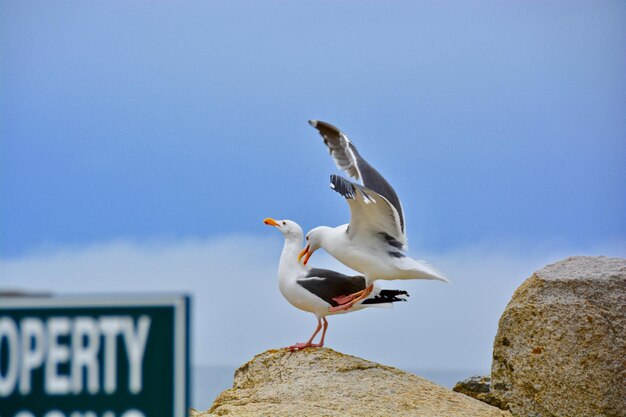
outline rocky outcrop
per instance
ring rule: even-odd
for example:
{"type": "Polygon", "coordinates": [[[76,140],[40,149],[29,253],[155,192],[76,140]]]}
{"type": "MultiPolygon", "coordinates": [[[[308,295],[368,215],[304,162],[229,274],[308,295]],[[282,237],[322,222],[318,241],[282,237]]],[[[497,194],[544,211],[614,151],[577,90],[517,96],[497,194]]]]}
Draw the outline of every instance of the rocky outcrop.
{"type": "Polygon", "coordinates": [[[493,406],[504,409],[505,405],[491,393],[491,378],[488,376],[473,376],[456,383],[452,390],[461,393],[477,399],[493,406]]]}
{"type": "Polygon", "coordinates": [[[284,349],[270,350],[256,356],[236,371],[233,388],[223,392],[218,396],[210,410],[204,413],[192,412],[194,417],[232,416],[243,417],[322,416],[363,417],[403,416],[420,417],[511,417],[509,413],[437,385],[417,376],[397,369],[339,353],[327,348],[309,348],[294,353],[284,349]]]}
{"type": "Polygon", "coordinates": [[[549,417],[556,416],[626,416],[626,259],[599,257],[572,257],[539,270],[517,289],[500,320],[493,353],[491,393],[517,416],[549,417]]]}

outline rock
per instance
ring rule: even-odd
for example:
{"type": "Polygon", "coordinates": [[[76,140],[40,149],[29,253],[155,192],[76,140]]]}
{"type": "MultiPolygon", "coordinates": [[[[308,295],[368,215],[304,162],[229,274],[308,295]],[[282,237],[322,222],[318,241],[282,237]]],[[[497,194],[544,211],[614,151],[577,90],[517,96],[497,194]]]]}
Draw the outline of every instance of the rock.
{"type": "Polygon", "coordinates": [[[461,393],[496,407],[503,409],[505,409],[505,405],[491,393],[491,378],[488,376],[473,376],[465,380],[456,383],[452,390],[461,393]]]}
{"type": "Polygon", "coordinates": [[[537,271],[517,289],[502,316],[494,343],[491,393],[517,416],[549,417],[558,416],[626,416],[626,259],[599,257],[571,257],[537,271]]]}
{"type": "Polygon", "coordinates": [[[221,393],[207,412],[196,414],[197,417],[229,416],[246,417],[338,416],[345,417],[365,416],[455,417],[511,417],[510,413],[498,409],[466,396],[437,385],[417,376],[397,369],[339,353],[327,348],[310,348],[295,352],[284,350],[269,350],[255,357],[236,371],[233,388],[221,393]]]}

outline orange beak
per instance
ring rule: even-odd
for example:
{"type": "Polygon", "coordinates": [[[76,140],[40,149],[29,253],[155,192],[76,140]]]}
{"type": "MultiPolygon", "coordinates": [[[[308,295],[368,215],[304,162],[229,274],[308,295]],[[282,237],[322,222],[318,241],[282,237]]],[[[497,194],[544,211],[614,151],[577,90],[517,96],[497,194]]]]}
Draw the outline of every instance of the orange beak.
{"type": "Polygon", "coordinates": [[[274,219],[270,218],[267,218],[263,220],[266,225],[274,226],[278,227],[279,225],[274,219]]]}
{"type": "Polygon", "coordinates": [[[310,257],[312,256],[313,252],[310,252],[310,247],[308,244],[300,253],[298,257],[298,261],[300,262],[303,256],[304,258],[303,265],[305,265],[307,264],[310,257]]]}

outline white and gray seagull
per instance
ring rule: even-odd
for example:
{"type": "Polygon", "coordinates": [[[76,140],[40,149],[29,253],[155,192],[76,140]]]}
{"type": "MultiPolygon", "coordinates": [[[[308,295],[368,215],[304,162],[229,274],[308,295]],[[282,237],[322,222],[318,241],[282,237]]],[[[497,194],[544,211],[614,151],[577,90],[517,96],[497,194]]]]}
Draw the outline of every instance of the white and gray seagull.
{"type": "Polygon", "coordinates": [[[357,181],[362,180],[362,185],[348,180],[338,175],[331,175],[330,187],[344,197],[348,203],[350,210],[350,223],[335,227],[320,226],[313,229],[306,236],[307,244],[298,257],[306,265],[311,255],[321,247],[345,265],[363,274],[367,282],[367,288],[336,300],[341,305],[329,307],[332,312],[348,309],[370,294],[375,280],[416,279],[438,280],[448,282],[447,278],[433,267],[422,261],[416,260],[407,256],[407,242],[403,209],[396,192],[380,173],[364,160],[348,137],[336,127],[326,122],[312,120],[308,122],[318,130],[338,168],[342,170],[351,178],[357,181]]]}
{"type": "Polygon", "coordinates": [[[279,288],[282,294],[293,306],[304,311],[313,313],[317,318],[318,323],[315,331],[307,342],[294,344],[288,349],[297,350],[309,347],[322,347],[328,325],[326,316],[334,314],[351,312],[360,310],[366,307],[390,307],[392,302],[406,301],[407,292],[399,290],[386,290],[375,287],[369,296],[355,304],[351,308],[333,312],[329,311],[330,307],[340,305],[334,298],[340,298],[366,288],[366,281],[364,276],[349,276],[331,270],[314,268],[301,264],[297,258],[304,239],[304,234],[301,228],[296,222],[289,220],[275,220],[267,217],[263,222],[267,225],[274,226],[283,234],[285,241],[280,259],[278,272],[279,288]],[[312,342],[324,325],[320,343],[312,342]]]}

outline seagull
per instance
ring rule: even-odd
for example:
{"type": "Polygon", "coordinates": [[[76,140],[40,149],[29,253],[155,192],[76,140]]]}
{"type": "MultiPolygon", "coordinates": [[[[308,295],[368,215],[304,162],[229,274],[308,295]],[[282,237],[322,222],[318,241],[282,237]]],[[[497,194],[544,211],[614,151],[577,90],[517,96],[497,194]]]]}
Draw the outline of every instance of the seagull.
{"type": "Polygon", "coordinates": [[[301,310],[313,313],[317,318],[317,326],[313,334],[307,342],[294,344],[288,347],[291,351],[312,347],[322,347],[328,326],[326,316],[330,315],[355,311],[371,306],[390,307],[392,302],[406,301],[407,291],[382,289],[375,287],[370,295],[349,308],[334,312],[329,311],[330,307],[340,305],[334,298],[340,298],[366,288],[366,281],[364,276],[348,276],[332,270],[314,268],[301,264],[297,258],[304,236],[302,229],[296,222],[289,220],[275,220],[271,218],[266,218],[263,223],[277,228],[283,234],[285,241],[280,259],[278,272],[279,288],[282,294],[292,305],[301,310]],[[320,343],[312,342],[323,327],[320,343]]]}
{"type": "Polygon", "coordinates": [[[350,208],[350,223],[333,228],[325,226],[313,228],[306,236],[307,244],[298,257],[306,265],[312,254],[321,247],[338,260],[352,269],[364,274],[367,284],[365,289],[336,300],[341,305],[329,307],[331,312],[348,309],[371,293],[374,280],[417,279],[427,279],[448,282],[447,278],[433,267],[422,261],[412,259],[406,255],[407,245],[405,218],[402,205],[395,191],[382,175],[362,157],[347,136],[336,127],[326,122],[311,120],[310,124],[319,131],[337,167],[342,170],[351,178],[363,184],[358,184],[338,175],[330,175],[330,187],[345,198],[350,208]]]}

